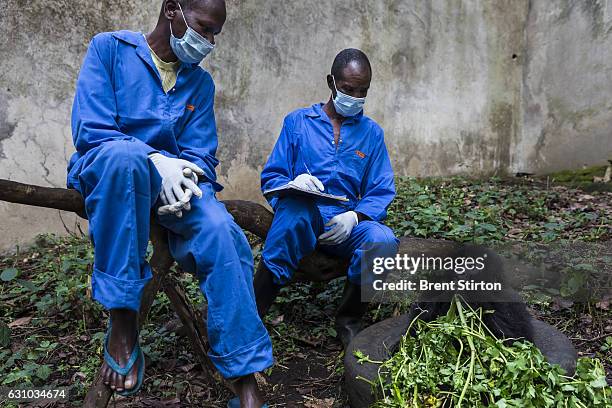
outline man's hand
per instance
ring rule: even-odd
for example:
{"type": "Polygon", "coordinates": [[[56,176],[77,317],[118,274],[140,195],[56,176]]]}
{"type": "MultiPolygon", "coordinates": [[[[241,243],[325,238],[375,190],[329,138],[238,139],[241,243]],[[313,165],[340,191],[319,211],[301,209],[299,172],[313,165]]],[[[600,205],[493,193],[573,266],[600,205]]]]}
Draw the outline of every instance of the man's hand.
{"type": "Polygon", "coordinates": [[[299,188],[308,190],[313,191],[323,191],[324,187],[320,180],[316,177],[309,174],[301,174],[289,183],[299,188]]]}
{"type": "Polygon", "coordinates": [[[336,245],[340,244],[348,239],[353,229],[359,222],[357,214],[353,211],[348,211],[332,218],[325,226],[330,226],[335,225],[332,229],[322,234],[318,238],[321,244],[328,245],[336,245]]]}
{"type": "Polygon", "coordinates": [[[173,213],[179,217],[183,216],[181,210],[190,210],[190,206],[189,202],[192,196],[195,195],[201,198],[202,192],[197,185],[197,175],[204,175],[204,171],[194,164],[188,161],[180,159],[170,158],[158,153],[154,153],[149,156],[162,178],[162,188],[160,192],[160,198],[163,204],[158,210],[158,214],[162,215],[169,213],[173,213]]]}
{"type": "Polygon", "coordinates": [[[164,205],[159,207],[157,211],[158,215],[173,214],[179,218],[183,217],[182,216],[182,210],[189,211],[191,207],[189,202],[193,194],[191,190],[187,189],[182,199],[171,205],[164,205]]]}

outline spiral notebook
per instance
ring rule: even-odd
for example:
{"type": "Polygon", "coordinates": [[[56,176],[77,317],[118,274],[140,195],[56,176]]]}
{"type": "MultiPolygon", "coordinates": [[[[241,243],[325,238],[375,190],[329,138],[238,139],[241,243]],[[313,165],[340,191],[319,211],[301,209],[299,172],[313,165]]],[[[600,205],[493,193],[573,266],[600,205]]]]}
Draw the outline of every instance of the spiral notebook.
{"type": "Polygon", "coordinates": [[[317,191],[313,191],[301,188],[298,187],[292,184],[285,184],[285,185],[275,188],[263,191],[263,193],[266,197],[271,195],[281,197],[288,195],[295,195],[308,196],[314,198],[320,198],[345,202],[349,201],[345,196],[341,196],[329,194],[317,191]]]}

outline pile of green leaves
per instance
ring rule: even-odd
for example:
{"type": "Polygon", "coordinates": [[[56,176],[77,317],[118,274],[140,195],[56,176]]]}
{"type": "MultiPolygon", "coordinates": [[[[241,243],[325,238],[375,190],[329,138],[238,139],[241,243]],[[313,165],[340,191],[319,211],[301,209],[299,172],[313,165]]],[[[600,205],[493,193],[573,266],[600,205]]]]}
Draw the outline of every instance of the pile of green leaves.
{"type": "MultiPolygon", "coordinates": [[[[566,376],[562,368],[548,363],[540,351],[530,342],[518,341],[511,344],[495,338],[483,323],[482,309],[474,310],[456,297],[447,315],[428,323],[418,320],[414,322],[416,333],[414,337],[407,335],[402,339],[399,349],[389,360],[381,364],[378,381],[372,385],[380,400],[373,406],[378,408],[407,407],[499,407],[571,407],[592,408],[612,406],[612,389],[606,384],[604,368],[599,360],[584,358],[578,359],[577,370],[573,377],[566,376]]],[[[372,362],[360,353],[355,353],[360,360],[372,362]]]]}

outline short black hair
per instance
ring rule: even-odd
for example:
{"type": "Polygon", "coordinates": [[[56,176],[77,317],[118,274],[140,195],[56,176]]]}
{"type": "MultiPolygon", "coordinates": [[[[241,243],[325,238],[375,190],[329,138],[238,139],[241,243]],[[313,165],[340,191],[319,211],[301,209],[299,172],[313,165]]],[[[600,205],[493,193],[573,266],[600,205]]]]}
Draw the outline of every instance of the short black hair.
{"type": "MultiPolygon", "coordinates": [[[[180,5],[182,9],[186,10],[191,9],[193,5],[199,3],[203,1],[208,1],[206,0],[177,0],[177,1],[180,5]]],[[[165,0],[164,0],[163,4],[165,4],[165,0]]]]}
{"type": "Polygon", "coordinates": [[[177,0],[180,4],[182,8],[187,10],[192,8],[193,5],[200,2],[200,0],[177,0]]]}
{"type": "Polygon", "coordinates": [[[343,49],[340,53],[338,53],[333,62],[331,70],[331,74],[336,78],[342,79],[342,72],[351,62],[356,61],[359,65],[366,66],[369,70],[371,75],[372,71],[370,62],[368,58],[365,53],[358,49],[353,48],[343,49]]]}

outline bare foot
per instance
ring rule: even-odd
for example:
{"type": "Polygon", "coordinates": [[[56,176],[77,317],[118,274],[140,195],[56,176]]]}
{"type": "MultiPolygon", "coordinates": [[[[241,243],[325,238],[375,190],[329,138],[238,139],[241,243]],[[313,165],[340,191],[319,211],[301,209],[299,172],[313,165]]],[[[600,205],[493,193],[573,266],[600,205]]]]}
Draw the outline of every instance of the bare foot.
{"type": "Polygon", "coordinates": [[[264,401],[255,378],[254,373],[240,378],[234,382],[235,391],[240,400],[240,408],[260,408],[264,405],[264,401]]]}
{"type": "MultiPolygon", "coordinates": [[[[135,345],[137,338],[137,329],[138,313],[129,309],[112,309],[111,312],[112,329],[109,337],[108,352],[120,366],[125,367],[129,359],[135,345]]],[[[126,377],[113,371],[104,361],[102,368],[103,382],[113,390],[120,392],[125,390],[129,390],[135,387],[137,383],[139,361],[138,359],[126,377]]]]}

